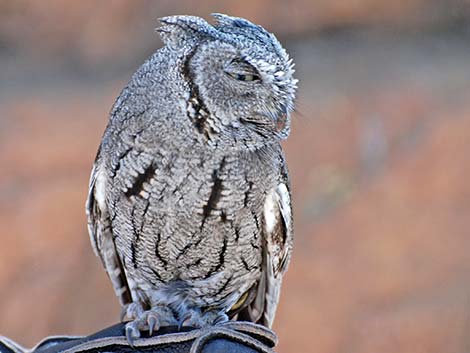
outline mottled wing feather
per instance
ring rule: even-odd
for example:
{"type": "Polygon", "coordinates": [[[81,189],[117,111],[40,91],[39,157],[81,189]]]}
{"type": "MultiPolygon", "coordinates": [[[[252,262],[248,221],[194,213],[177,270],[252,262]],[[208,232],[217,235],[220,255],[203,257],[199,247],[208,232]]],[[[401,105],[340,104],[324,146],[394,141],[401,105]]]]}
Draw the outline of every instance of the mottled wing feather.
{"type": "Polygon", "coordinates": [[[240,315],[240,320],[248,320],[262,324],[268,327],[272,326],[279,299],[282,277],[286,270],[290,260],[292,250],[293,238],[293,226],[290,195],[287,177],[266,198],[264,210],[264,242],[263,253],[262,274],[257,286],[257,292],[255,298],[245,310],[240,315]]]}
{"type": "Polygon", "coordinates": [[[89,191],[86,206],[88,221],[88,229],[92,245],[96,255],[100,257],[108,275],[110,278],[116,294],[122,306],[132,301],[124,269],[117,253],[112,233],[112,226],[105,198],[106,188],[106,178],[105,174],[99,171],[99,165],[95,162],[90,179],[89,191]]]}
{"type": "Polygon", "coordinates": [[[268,327],[272,326],[279,299],[282,277],[286,270],[289,262],[292,250],[293,235],[292,218],[290,195],[287,184],[281,183],[267,198],[264,211],[265,225],[265,247],[264,251],[265,261],[265,299],[264,308],[261,322],[268,327]]]}

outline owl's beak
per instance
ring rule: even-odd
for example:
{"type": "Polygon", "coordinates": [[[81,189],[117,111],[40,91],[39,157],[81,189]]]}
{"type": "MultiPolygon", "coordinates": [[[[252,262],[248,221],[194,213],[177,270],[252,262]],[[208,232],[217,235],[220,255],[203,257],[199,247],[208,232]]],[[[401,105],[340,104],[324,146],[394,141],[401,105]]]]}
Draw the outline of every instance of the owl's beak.
{"type": "Polygon", "coordinates": [[[276,130],[277,132],[281,132],[286,126],[287,119],[289,114],[285,113],[284,114],[280,115],[276,121],[276,130]]]}
{"type": "Polygon", "coordinates": [[[277,132],[281,132],[286,126],[286,124],[288,120],[289,113],[286,106],[282,105],[280,110],[274,120],[275,124],[275,128],[277,132]]]}

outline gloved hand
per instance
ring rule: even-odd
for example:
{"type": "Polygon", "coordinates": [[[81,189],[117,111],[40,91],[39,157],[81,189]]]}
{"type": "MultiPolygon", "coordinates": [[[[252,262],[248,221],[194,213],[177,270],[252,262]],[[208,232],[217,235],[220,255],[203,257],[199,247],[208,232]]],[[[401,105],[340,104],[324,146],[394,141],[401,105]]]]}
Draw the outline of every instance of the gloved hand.
{"type": "Polygon", "coordinates": [[[176,327],[165,327],[150,337],[144,335],[133,342],[133,346],[130,345],[125,336],[124,323],[117,324],[87,337],[61,336],[56,336],[45,338],[31,350],[22,347],[6,337],[0,337],[0,353],[96,353],[100,352],[127,353],[135,351],[154,353],[260,353],[274,353],[272,349],[277,342],[277,337],[272,331],[263,326],[247,322],[241,322],[229,321],[229,322],[202,329],[196,329],[184,328],[180,330],[176,327]]]}

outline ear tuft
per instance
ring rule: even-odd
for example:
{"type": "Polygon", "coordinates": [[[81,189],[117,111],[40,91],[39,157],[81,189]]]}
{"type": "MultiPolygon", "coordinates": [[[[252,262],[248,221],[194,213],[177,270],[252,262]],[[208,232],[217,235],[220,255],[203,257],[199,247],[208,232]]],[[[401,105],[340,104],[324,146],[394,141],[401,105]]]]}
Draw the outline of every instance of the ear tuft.
{"type": "Polygon", "coordinates": [[[165,44],[175,48],[178,48],[184,46],[188,43],[199,39],[205,36],[216,36],[216,29],[202,18],[194,16],[169,16],[158,19],[163,25],[155,30],[159,32],[161,37],[165,44]]]}
{"type": "Polygon", "coordinates": [[[243,18],[235,17],[219,13],[212,13],[211,15],[215,20],[217,25],[222,26],[226,26],[244,28],[248,28],[261,29],[263,28],[243,18]]]}
{"type": "Polygon", "coordinates": [[[232,26],[233,24],[234,18],[230,16],[220,13],[212,13],[211,15],[215,20],[217,25],[228,26],[232,26]]]}

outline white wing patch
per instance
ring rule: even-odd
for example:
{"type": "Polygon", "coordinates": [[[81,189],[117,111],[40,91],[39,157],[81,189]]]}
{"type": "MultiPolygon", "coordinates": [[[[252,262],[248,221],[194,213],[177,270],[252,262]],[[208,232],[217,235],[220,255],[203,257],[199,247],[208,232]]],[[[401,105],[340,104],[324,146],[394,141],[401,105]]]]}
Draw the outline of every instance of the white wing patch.
{"type": "Polygon", "coordinates": [[[278,209],[277,208],[277,201],[276,199],[277,193],[270,193],[267,198],[264,205],[264,215],[266,231],[268,233],[272,232],[278,220],[276,218],[278,209]]]}
{"type": "Polygon", "coordinates": [[[286,229],[291,230],[292,215],[291,206],[290,194],[285,184],[281,183],[278,187],[277,190],[276,195],[278,195],[278,204],[280,208],[281,214],[283,219],[286,224],[286,229]]]}
{"type": "Polygon", "coordinates": [[[90,195],[96,204],[95,206],[91,205],[87,208],[89,212],[89,218],[94,224],[89,224],[89,229],[90,239],[94,250],[96,255],[103,258],[102,250],[103,244],[103,229],[104,225],[99,221],[91,218],[91,212],[93,208],[99,210],[100,216],[106,216],[100,213],[107,209],[106,204],[106,179],[105,174],[101,172],[95,164],[92,171],[92,175],[90,185],[90,195]]]}
{"type": "Polygon", "coordinates": [[[264,205],[264,216],[265,220],[266,232],[271,233],[274,229],[277,224],[280,220],[278,216],[279,212],[280,211],[287,228],[290,228],[291,216],[290,196],[286,184],[281,183],[275,191],[270,193],[267,198],[264,205]]]}
{"type": "Polygon", "coordinates": [[[126,275],[121,263],[115,247],[108,210],[106,203],[106,193],[107,181],[106,174],[100,169],[99,164],[95,164],[92,171],[89,188],[89,192],[86,206],[88,221],[88,228],[91,242],[96,255],[100,257],[113,285],[116,294],[123,305],[131,301],[131,294],[128,285],[126,275]]]}
{"type": "Polygon", "coordinates": [[[101,209],[105,209],[106,205],[105,201],[106,197],[105,198],[106,190],[106,179],[104,173],[98,169],[97,168],[94,178],[94,196],[99,208],[101,209]]]}
{"type": "Polygon", "coordinates": [[[277,306],[279,299],[282,276],[286,270],[289,262],[292,249],[293,236],[291,203],[289,190],[286,184],[282,183],[267,196],[264,206],[265,246],[265,255],[264,280],[264,305],[262,323],[270,327],[272,326],[277,306]]]}

